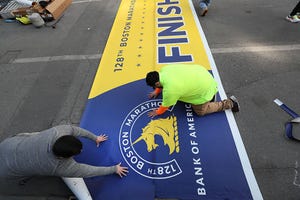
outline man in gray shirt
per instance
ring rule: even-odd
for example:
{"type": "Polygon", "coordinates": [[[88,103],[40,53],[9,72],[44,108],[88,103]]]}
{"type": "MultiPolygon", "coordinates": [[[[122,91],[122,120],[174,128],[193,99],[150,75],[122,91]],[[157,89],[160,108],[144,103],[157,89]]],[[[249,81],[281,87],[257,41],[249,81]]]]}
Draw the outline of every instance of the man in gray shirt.
{"type": "Polygon", "coordinates": [[[7,178],[22,178],[36,176],[48,176],[71,177],[89,177],[105,175],[116,173],[121,177],[126,175],[128,171],[127,167],[123,167],[119,164],[114,166],[107,167],[93,166],[76,162],[72,157],[80,153],[82,149],[82,142],[76,137],[85,137],[95,141],[96,145],[98,146],[100,142],[107,140],[107,136],[103,135],[97,136],[90,132],[82,128],[69,125],[60,125],[40,132],[30,133],[22,133],[6,139],[0,143],[0,177],[7,178]]]}

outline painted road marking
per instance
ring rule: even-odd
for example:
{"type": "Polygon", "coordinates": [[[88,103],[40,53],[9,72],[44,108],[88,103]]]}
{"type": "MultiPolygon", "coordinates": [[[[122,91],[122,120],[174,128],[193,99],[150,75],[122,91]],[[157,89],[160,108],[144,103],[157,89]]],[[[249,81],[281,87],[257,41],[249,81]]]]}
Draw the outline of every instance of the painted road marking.
{"type": "Polygon", "coordinates": [[[257,52],[261,52],[280,51],[289,51],[300,50],[300,44],[297,44],[293,45],[281,45],[263,46],[257,46],[239,47],[223,48],[219,48],[211,49],[211,50],[213,54],[228,53],[234,53],[257,52]]]}
{"type": "MultiPolygon", "coordinates": [[[[231,131],[235,145],[239,155],[242,167],[244,171],[245,176],[249,184],[248,186],[249,186],[251,193],[253,199],[258,200],[262,200],[263,198],[260,190],[255,178],[249,159],[245,148],[242,139],[236,122],[232,112],[227,111],[226,109],[225,113],[228,120],[231,131]]],[[[214,59],[212,55],[213,49],[210,49],[206,38],[203,30],[201,26],[199,21],[196,20],[197,22],[198,29],[203,40],[204,46],[208,55],[215,80],[218,82],[218,88],[221,99],[227,99],[226,94],[221,81],[218,70],[215,63],[214,59]]],[[[196,16],[195,9],[192,9],[194,16],[196,16]]],[[[228,51],[226,52],[229,52],[229,48],[228,51]]]]}
{"type": "Polygon", "coordinates": [[[23,63],[27,63],[44,62],[63,61],[67,61],[82,60],[87,60],[100,59],[102,55],[103,54],[92,54],[90,55],[69,55],[55,56],[39,57],[25,58],[21,58],[13,60],[11,63],[16,64],[23,63]]]}
{"type": "MultiPolygon", "coordinates": [[[[213,54],[222,54],[239,53],[258,52],[262,52],[283,51],[295,51],[300,50],[300,44],[297,44],[293,45],[281,45],[259,46],[238,47],[220,48],[211,48],[212,55],[213,54]]],[[[100,59],[102,56],[102,54],[92,54],[88,55],[69,55],[55,56],[37,57],[21,58],[15,59],[9,63],[16,64],[28,63],[43,62],[64,61],[83,60],[87,60],[100,59]]]]}

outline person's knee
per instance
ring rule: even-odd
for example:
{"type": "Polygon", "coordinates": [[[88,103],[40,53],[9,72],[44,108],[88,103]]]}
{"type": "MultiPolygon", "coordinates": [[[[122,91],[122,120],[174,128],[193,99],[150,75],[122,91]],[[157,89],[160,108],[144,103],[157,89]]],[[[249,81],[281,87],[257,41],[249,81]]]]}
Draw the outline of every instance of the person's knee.
{"type": "Polygon", "coordinates": [[[199,4],[199,7],[202,9],[207,8],[207,4],[204,2],[202,0],[199,4]]]}

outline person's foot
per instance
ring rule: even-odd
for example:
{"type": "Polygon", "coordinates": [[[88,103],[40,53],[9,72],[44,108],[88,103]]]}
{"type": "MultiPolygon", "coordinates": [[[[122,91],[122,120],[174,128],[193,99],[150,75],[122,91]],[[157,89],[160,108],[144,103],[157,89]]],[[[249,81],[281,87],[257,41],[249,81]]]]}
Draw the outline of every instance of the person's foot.
{"type": "Polygon", "coordinates": [[[204,8],[202,8],[201,11],[201,16],[203,17],[207,14],[208,10],[208,8],[206,7],[204,8]]]}
{"type": "Polygon", "coordinates": [[[240,108],[237,98],[235,96],[231,96],[229,99],[232,101],[233,105],[232,109],[231,107],[232,112],[239,112],[240,108]]]}
{"type": "Polygon", "coordinates": [[[293,15],[295,16],[286,16],[286,20],[291,21],[289,22],[295,23],[300,22],[300,20],[297,15],[293,15]]]}

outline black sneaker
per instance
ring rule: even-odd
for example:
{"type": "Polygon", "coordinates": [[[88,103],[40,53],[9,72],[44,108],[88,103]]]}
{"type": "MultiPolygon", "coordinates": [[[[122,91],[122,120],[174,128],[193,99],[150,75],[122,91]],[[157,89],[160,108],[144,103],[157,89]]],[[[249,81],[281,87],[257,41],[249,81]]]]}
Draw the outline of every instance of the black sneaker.
{"type": "Polygon", "coordinates": [[[235,96],[231,96],[230,99],[233,103],[233,107],[231,108],[232,112],[239,112],[240,108],[237,98],[235,96]]]}

